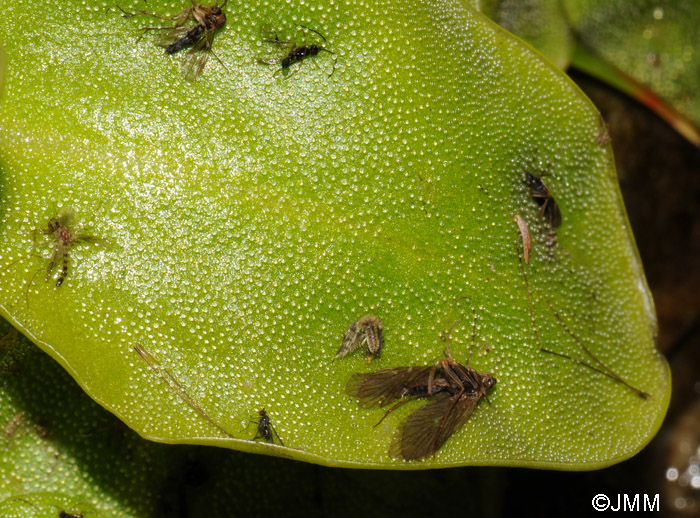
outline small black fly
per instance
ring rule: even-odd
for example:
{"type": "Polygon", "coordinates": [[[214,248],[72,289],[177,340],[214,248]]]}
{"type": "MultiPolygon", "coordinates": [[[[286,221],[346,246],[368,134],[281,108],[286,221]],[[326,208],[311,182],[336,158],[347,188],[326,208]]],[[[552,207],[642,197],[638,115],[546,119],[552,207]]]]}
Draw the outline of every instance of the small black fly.
{"type": "MultiPolygon", "coordinates": [[[[258,63],[268,65],[281,65],[280,70],[286,73],[293,64],[297,63],[301,63],[309,57],[318,55],[321,52],[334,53],[325,47],[327,40],[320,32],[301,25],[298,26],[306,30],[313,32],[323,39],[323,45],[312,44],[310,45],[298,45],[295,41],[289,40],[280,40],[276,33],[272,34],[265,27],[263,30],[263,41],[277,46],[287,54],[281,57],[271,58],[258,58],[258,63]]],[[[286,79],[290,79],[298,69],[298,68],[286,76],[286,79]]],[[[333,75],[335,69],[335,65],[332,72],[329,77],[333,75]]]]}
{"type": "Polygon", "coordinates": [[[259,411],[259,419],[256,421],[251,421],[257,425],[257,432],[253,439],[254,440],[261,438],[270,443],[274,443],[276,437],[276,441],[282,446],[284,446],[283,442],[276,431],[271,422],[269,417],[264,409],[259,411]]]}

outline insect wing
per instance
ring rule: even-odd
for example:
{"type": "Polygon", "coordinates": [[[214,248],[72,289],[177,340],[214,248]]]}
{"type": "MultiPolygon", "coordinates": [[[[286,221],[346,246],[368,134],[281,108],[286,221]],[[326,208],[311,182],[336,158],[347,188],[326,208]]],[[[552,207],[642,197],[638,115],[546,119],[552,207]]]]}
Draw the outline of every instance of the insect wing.
{"type": "Polygon", "coordinates": [[[431,401],[410,415],[400,424],[395,433],[389,448],[389,455],[395,458],[402,458],[406,460],[417,460],[435,453],[450,436],[457,430],[461,428],[474,411],[480,398],[473,395],[464,394],[458,398],[446,392],[442,392],[435,395],[431,401]]]}
{"type": "Polygon", "coordinates": [[[340,346],[335,357],[337,359],[345,356],[351,352],[357,347],[358,343],[358,335],[360,331],[359,327],[357,322],[353,322],[346,333],[340,346]]]}
{"type": "MultiPolygon", "coordinates": [[[[280,446],[284,446],[284,444],[276,430],[272,424],[270,424],[270,426],[272,433],[276,439],[276,442],[278,442],[280,446]]],[[[273,444],[275,441],[273,437],[273,439],[273,444]]]]}
{"type": "Polygon", "coordinates": [[[561,212],[558,205],[554,199],[550,198],[548,201],[547,207],[545,211],[545,216],[549,224],[552,229],[558,228],[562,222],[562,217],[561,212]]]}
{"type": "Polygon", "coordinates": [[[187,35],[194,26],[176,26],[171,28],[167,28],[160,32],[155,39],[155,44],[167,50],[172,45],[187,35]]]}
{"type": "Polygon", "coordinates": [[[75,217],[75,211],[71,208],[67,208],[60,210],[56,216],[56,218],[61,225],[69,227],[73,225],[75,217]]]}
{"type": "Polygon", "coordinates": [[[433,366],[410,366],[385,369],[369,373],[356,373],[351,376],[347,383],[345,388],[348,395],[358,398],[358,407],[363,408],[368,408],[376,406],[382,407],[405,395],[411,394],[411,389],[423,386],[427,387],[430,375],[434,368],[433,366]]]}
{"type": "Polygon", "coordinates": [[[182,69],[183,74],[186,80],[194,82],[204,69],[211,53],[211,46],[215,31],[213,30],[208,30],[203,37],[200,38],[187,53],[183,62],[182,69]]]}

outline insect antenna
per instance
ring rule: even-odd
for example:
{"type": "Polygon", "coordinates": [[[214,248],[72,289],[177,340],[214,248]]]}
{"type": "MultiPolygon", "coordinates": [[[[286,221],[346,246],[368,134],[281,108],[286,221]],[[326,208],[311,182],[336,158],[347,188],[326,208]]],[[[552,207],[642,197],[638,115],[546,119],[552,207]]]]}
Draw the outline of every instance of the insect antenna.
{"type": "Polygon", "coordinates": [[[445,342],[445,346],[444,353],[447,358],[454,361],[454,359],[450,352],[450,348],[451,334],[453,330],[463,319],[460,318],[451,324],[449,328],[443,332],[440,336],[441,340],[445,342]]]}
{"type": "Polygon", "coordinates": [[[603,362],[576,336],[553,306],[547,296],[542,295],[553,314],[566,331],[589,357],[602,367],[602,369],[586,363],[580,360],[577,360],[561,353],[559,353],[540,347],[542,351],[562,357],[568,358],[575,362],[588,367],[605,375],[619,382],[627,387],[643,399],[647,399],[651,397],[648,393],[642,391],[631,385],[616,373],[603,362]]]}
{"type": "MultiPolygon", "coordinates": [[[[314,29],[307,27],[303,25],[298,25],[298,26],[315,33],[323,39],[324,43],[328,43],[326,37],[318,31],[314,29]]],[[[333,55],[336,54],[323,46],[319,46],[317,50],[327,52],[333,55]]],[[[329,78],[332,77],[335,71],[335,59],[333,59],[333,65],[331,74],[328,75],[329,78]]],[[[315,65],[318,67],[318,64],[315,65]]]]}
{"type": "Polygon", "coordinates": [[[315,33],[321,37],[323,39],[324,43],[327,43],[327,40],[323,34],[316,30],[300,24],[297,26],[302,27],[302,28],[315,33]]]}
{"type": "Polygon", "coordinates": [[[141,357],[169,387],[174,392],[189,406],[210,424],[229,437],[234,438],[236,437],[230,433],[210,417],[187,392],[180,382],[174,377],[172,373],[159,362],[151,353],[147,351],[138,344],[134,344],[133,348],[141,357]]]}
{"type": "Polygon", "coordinates": [[[626,386],[636,394],[643,399],[649,399],[651,395],[638,389],[627,382],[608,367],[592,353],[588,347],[577,337],[565,322],[551,303],[548,297],[544,294],[543,297],[555,317],[568,333],[587,355],[602,367],[602,369],[589,364],[581,360],[576,359],[567,355],[546,349],[542,345],[537,325],[531,290],[525,267],[520,254],[518,252],[518,257],[526,288],[529,310],[534,333],[537,345],[540,351],[555,355],[560,357],[567,358],[581,365],[585,366],[606,376],[626,386]]]}

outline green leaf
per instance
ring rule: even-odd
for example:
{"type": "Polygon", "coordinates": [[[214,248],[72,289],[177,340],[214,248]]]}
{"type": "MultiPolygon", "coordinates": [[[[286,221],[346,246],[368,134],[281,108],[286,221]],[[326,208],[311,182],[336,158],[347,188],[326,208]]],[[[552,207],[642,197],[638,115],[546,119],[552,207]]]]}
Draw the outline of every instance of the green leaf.
{"type": "MultiPolygon", "coordinates": [[[[644,446],[658,429],[668,403],[670,382],[667,364],[654,348],[654,313],[614,176],[610,148],[598,146],[599,116],[588,100],[553,66],[460,2],[391,2],[252,7],[229,2],[227,26],[214,39],[215,55],[197,83],[184,82],[179,67],[182,56],[168,57],[136,28],[160,23],[147,17],[126,19],[94,2],[72,1],[55,11],[30,1],[0,28],[8,57],[6,95],[0,119],[0,237],[0,312],[60,363],[90,395],[144,437],[162,441],[216,445],[332,465],[408,469],[474,464],[590,469],[628,458],[644,446]],[[442,357],[442,336],[451,328],[451,353],[481,372],[492,371],[498,382],[470,419],[433,457],[417,463],[391,459],[386,452],[395,426],[422,403],[404,405],[375,428],[384,411],[360,409],[343,387],[352,372],[405,365],[429,365],[442,357]],[[277,46],[261,40],[261,27],[275,25],[280,38],[304,43],[300,25],[323,33],[328,50],[297,64],[293,76],[256,61],[277,46]],[[71,248],[67,275],[60,289],[47,271],[54,244],[42,234],[52,216],[69,207],[75,214],[75,226],[100,240],[71,248]],[[385,341],[382,358],[368,366],[360,352],[332,361],[348,325],[369,312],[383,319],[385,341]],[[564,214],[555,245],[524,181],[525,169],[542,176],[564,214]],[[622,384],[577,362],[542,352],[539,345],[593,363],[565,326],[611,369],[653,397],[643,400],[622,384]],[[147,349],[226,435],[189,406],[132,349],[136,343],[147,349]],[[265,407],[286,447],[254,441],[254,418],[265,407]],[[531,262],[523,270],[516,212],[529,224],[533,242],[531,262]]],[[[174,8],[150,1],[154,13],[172,13],[174,8]]],[[[307,32],[307,44],[324,44],[315,33],[307,32]]]]}
{"type": "Polygon", "coordinates": [[[639,0],[632,2],[625,0],[473,0],[473,4],[497,23],[531,44],[563,70],[571,65],[606,82],[638,100],[657,113],[693,144],[700,145],[700,97],[698,93],[698,78],[700,74],[700,61],[696,47],[700,37],[700,10],[694,0],[639,0]]]}
{"type": "Polygon", "coordinates": [[[458,506],[468,514],[479,516],[499,516],[504,471],[462,469],[416,473],[328,469],[303,463],[212,448],[158,444],[143,440],[87,397],[60,366],[23,338],[9,350],[0,352],[0,467],[0,515],[4,518],[57,518],[59,510],[84,514],[86,518],[164,516],[249,516],[259,513],[283,516],[291,509],[303,508],[306,516],[376,516],[390,512],[447,513],[458,506]],[[464,498],[465,485],[473,490],[469,498],[464,498]]]}
{"type": "Polygon", "coordinates": [[[697,47],[700,36],[700,9],[694,0],[644,0],[633,2],[622,0],[564,0],[563,3],[572,27],[582,45],[574,56],[573,65],[609,83],[634,97],[664,118],[680,133],[695,145],[700,147],[700,100],[698,80],[700,76],[700,57],[697,47]]]}
{"type": "Polygon", "coordinates": [[[575,46],[575,39],[570,27],[560,0],[487,0],[483,2],[474,2],[480,5],[482,12],[505,29],[529,43],[561,69],[565,69],[569,66],[575,46]]]}

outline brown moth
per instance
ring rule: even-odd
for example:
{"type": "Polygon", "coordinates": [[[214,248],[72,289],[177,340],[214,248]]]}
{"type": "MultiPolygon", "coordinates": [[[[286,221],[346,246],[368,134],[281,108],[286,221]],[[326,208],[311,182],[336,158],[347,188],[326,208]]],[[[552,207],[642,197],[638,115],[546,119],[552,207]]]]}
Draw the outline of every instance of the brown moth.
{"type": "Polygon", "coordinates": [[[461,365],[451,357],[448,344],[445,350],[446,358],[438,361],[433,365],[397,367],[366,373],[354,373],[346,384],[346,393],[357,398],[360,408],[383,407],[401,398],[407,398],[393,405],[375,426],[379,425],[387,415],[400,406],[413,399],[426,398],[430,401],[403,420],[396,430],[389,448],[390,456],[407,460],[418,460],[435,453],[453,433],[460,429],[475,410],[479,401],[497,381],[490,373],[480,373],[467,365],[461,365]]]}

